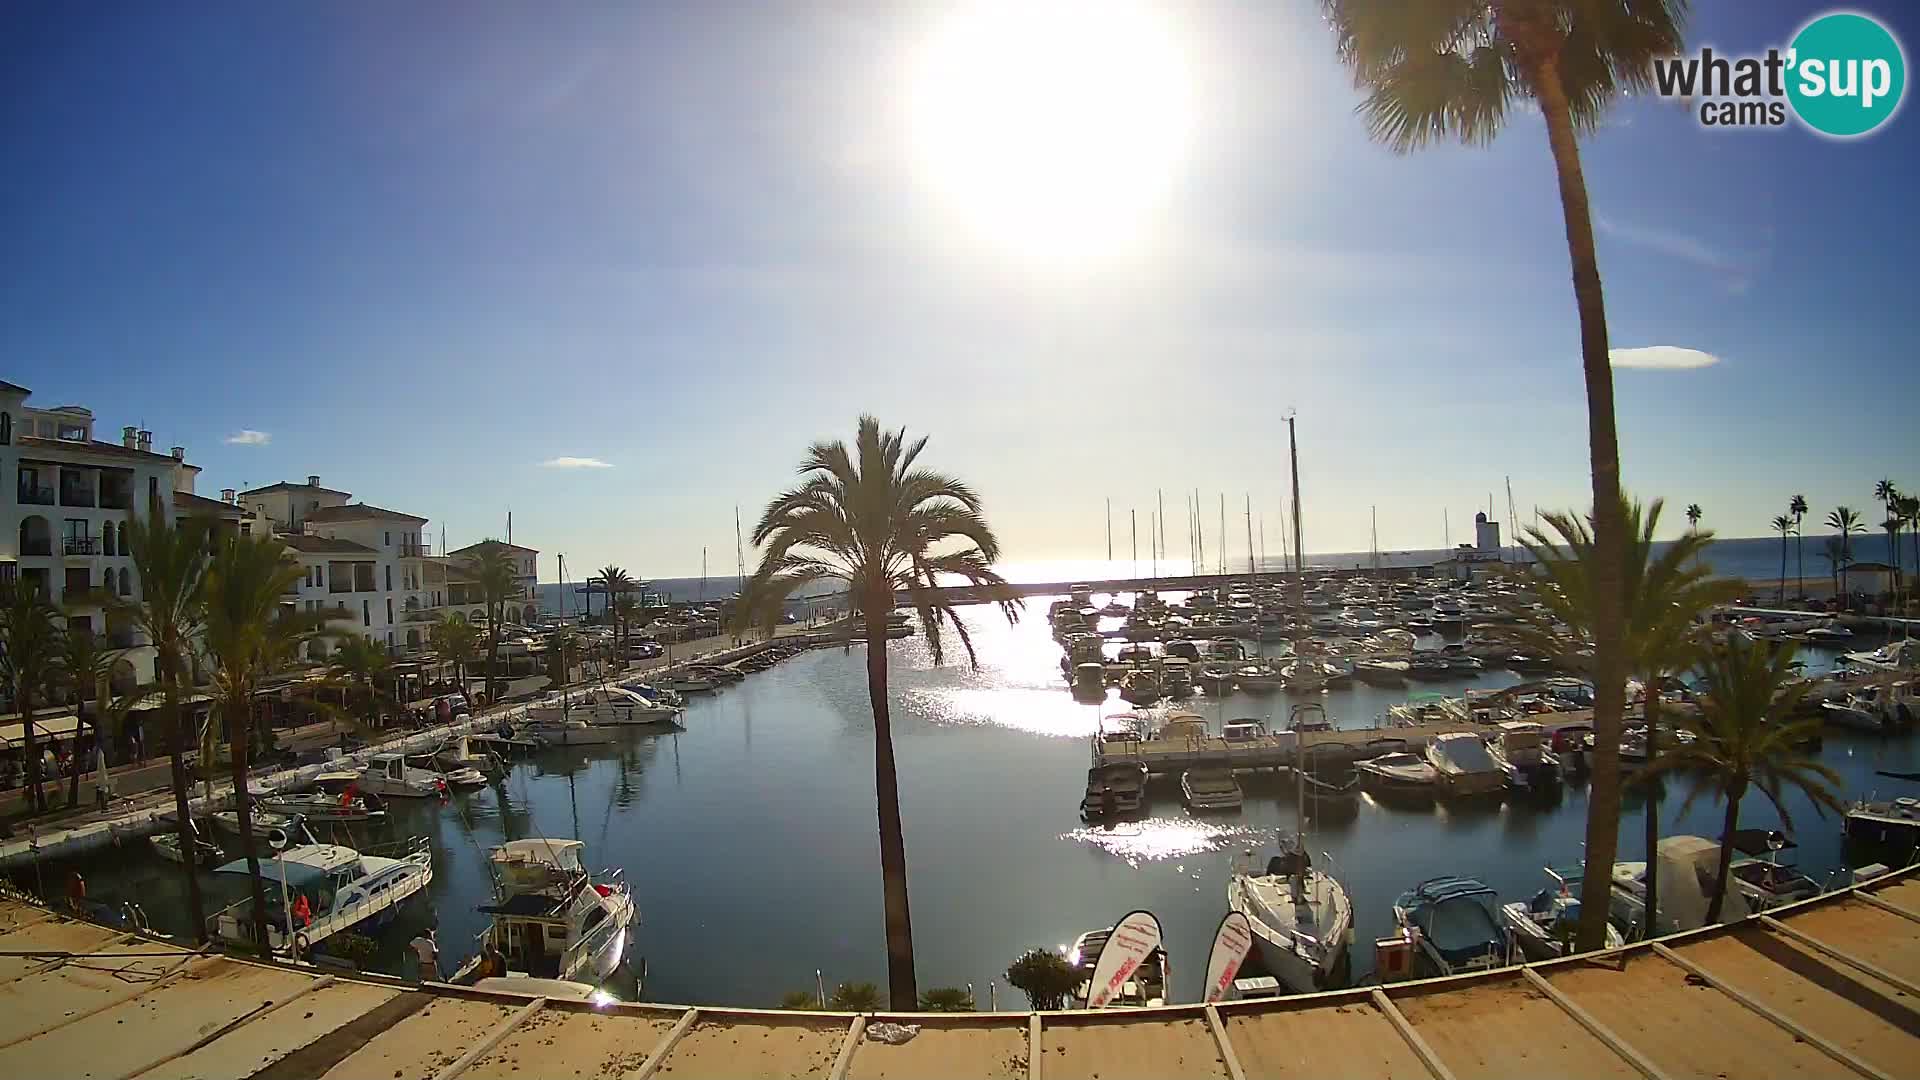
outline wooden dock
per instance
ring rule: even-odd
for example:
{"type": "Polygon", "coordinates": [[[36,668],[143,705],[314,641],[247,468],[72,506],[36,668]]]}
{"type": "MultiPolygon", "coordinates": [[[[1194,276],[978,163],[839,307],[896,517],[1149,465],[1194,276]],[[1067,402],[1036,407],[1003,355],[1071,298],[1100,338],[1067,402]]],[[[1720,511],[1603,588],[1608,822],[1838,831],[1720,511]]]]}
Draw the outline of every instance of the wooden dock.
{"type": "MultiPolygon", "coordinates": [[[[1341,752],[1351,761],[1402,748],[1381,744],[1381,740],[1399,740],[1409,750],[1418,751],[1437,735],[1459,732],[1487,735],[1494,729],[1462,720],[1401,727],[1374,727],[1303,733],[1279,732],[1254,739],[1230,742],[1219,736],[1110,741],[1092,740],[1093,765],[1136,762],[1146,765],[1150,774],[1172,774],[1194,767],[1221,767],[1240,769],[1291,767],[1302,750],[1334,754],[1341,752]]],[[[1591,709],[1540,714],[1523,718],[1541,724],[1548,736],[1562,728],[1592,723],[1591,709]]]]}
{"type": "Polygon", "coordinates": [[[7,1077],[78,1076],[179,1080],[196,1077],[308,1080],[392,1077],[474,1080],[572,1075],[640,1080],[762,1077],[867,1078],[932,1076],[1005,1080],[1113,1080],[1170,1076],[1242,1080],[1275,1077],[1555,1077],[1682,1078],[1792,1076],[1891,1078],[1912,1075],[1920,1046],[1920,866],[1769,913],[1603,953],[1455,977],[1311,994],[1137,1010],[858,1014],[656,1004],[599,1005],[238,958],[79,922],[22,901],[0,900],[0,1065],[7,1077]],[[906,1041],[873,1035],[882,1022],[915,1025],[906,1041]]]}

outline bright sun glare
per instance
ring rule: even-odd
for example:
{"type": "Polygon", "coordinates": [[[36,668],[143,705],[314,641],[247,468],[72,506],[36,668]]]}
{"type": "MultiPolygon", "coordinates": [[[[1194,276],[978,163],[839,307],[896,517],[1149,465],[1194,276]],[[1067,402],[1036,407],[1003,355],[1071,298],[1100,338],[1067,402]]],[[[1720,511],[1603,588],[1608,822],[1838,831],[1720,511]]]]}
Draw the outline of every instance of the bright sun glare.
{"type": "Polygon", "coordinates": [[[1109,251],[1138,238],[1166,196],[1186,152],[1190,125],[1189,72],[1160,13],[1124,0],[1032,0],[1023,4],[987,2],[954,14],[934,33],[916,66],[909,116],[918,171],[971,230],[1033,256],[1071,258],[1109,251]]]}

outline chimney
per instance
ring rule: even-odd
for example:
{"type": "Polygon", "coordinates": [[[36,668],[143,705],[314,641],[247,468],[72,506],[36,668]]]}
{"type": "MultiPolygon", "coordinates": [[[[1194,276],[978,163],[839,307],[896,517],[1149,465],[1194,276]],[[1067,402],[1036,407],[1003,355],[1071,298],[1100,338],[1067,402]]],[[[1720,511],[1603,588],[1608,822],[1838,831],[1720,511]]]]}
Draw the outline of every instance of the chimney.
{"type": "Polygon", "coordinates": [[[222,489],[220,493],[220,498],[223,503],[230,504],[237,504],[237,493],[236,489],[222,489]]]}
{"type": "Polygon", "coordinates": [[[307,478],[307,486],[312,487],[320,487],[320,475],[316,474],[310,474],[307,478]]]}
{"type": "Polygon", "coordinates": [[[181,446],[174,446],[170,448],[170,455],[176,462],[184,462],[185,448],[181,446]]]}
{"type": "Polygon", "coordinates": [[[151,452],[152,440],[152,432],[149,430],[139,430],[137,433],[137,448],[142,451],[151,452]]]}
{"type": "Polygon", "coordinates": [[[136,448],[137,442],[136,435],[137,431],[136,427],[130,425],[123,427],[122,445],[126,448],[136,448]]]}

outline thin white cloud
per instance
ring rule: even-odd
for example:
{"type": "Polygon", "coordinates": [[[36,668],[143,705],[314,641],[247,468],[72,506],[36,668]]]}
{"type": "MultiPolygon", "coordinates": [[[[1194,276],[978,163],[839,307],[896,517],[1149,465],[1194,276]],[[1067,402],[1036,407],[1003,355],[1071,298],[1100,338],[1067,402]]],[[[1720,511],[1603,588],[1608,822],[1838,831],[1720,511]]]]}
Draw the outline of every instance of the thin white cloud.
{"type": "Polygon", "coordinates": [[[229,445],[260,446],[269,444],[272,436],[267,432],[251,429],[243,429],[225,438],[224,442],[229,445]]]}
{"type": "Polygon", "coordinates": [[[1720,357],[1700,350],[1670,345],[1656,345],[1643,347],[1611,349],[1610,354],[1612,367],[1654,370],[1690,370],[1712,366],[1722,362],[1720,357]]]}
{"type": "Polygon", "coordinates": [[[1638,225],[1620,221],[1601,215],[1595,215],[1595,227],[1600,233],[1638,247],[1696,266],[1713,274],[1725,292],[1734,295],[1744,294],[1751,286],[1756,273],[1764,270],[1770,261],[1771,230],[1759,230],[1763,246],[1754,252],[1729,251],[1693,235],[1663,228],[1638,225]]]}
{"type": "Polygon", "coordinates": [[[541,462],[542,466],[548,468],[571,469],[598,469],[613,468],[612,464],[596,458],[589,457],[561,456],[541,462]]]}

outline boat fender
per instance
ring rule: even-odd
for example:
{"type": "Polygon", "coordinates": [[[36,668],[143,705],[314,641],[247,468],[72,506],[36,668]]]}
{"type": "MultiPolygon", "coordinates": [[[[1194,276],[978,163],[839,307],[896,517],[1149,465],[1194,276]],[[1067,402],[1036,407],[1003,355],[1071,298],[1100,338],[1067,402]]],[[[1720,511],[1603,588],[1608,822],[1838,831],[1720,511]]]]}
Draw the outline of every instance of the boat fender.
{"type": "Polygon", "coordinates": [[[288,846],[289,838],[287,831],[277,827],[272,829],[267,833],[266,838],[270,848],[276,851],[284,850],[288,846]]]}
{"type": "Polygon", "coordinates": [[[292,938],[292,943],[296,956],[311,956],[311,940],[304,931],[296,931],[292,938]]]}

